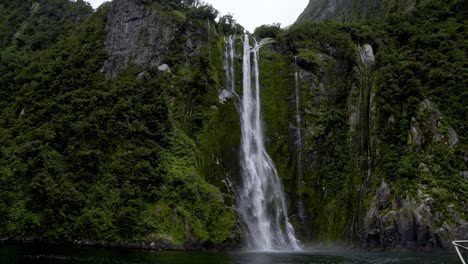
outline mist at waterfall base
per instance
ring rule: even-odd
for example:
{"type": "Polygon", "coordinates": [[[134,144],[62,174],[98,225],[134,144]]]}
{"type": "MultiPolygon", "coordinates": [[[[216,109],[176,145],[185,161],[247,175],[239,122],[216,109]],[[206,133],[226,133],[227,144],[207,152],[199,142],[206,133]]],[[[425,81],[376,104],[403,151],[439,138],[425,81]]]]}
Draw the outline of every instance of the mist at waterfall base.
{"type": "Polygon", "coordinates": [[[216,253],[202,252],[165,252],[141,250],[97,248],[80,248],[43,245],[0,245],[0,264],[14,263],[27,264],[131,264],[137,263],[142,264],[213,264],[298,264],[302,263],[315,264],[378,264],[384,263],[391,264],[442,264],[460,264],[456,254],[427,254],[405,253],[365,253],[339,252],[298,252],[292,253],[252,252],[220,252],[216,253]]]}

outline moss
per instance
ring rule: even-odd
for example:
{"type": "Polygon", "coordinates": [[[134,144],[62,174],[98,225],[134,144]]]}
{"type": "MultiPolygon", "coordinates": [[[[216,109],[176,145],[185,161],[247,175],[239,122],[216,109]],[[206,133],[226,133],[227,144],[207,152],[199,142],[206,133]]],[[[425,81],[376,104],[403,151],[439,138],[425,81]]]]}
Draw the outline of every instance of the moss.
{"type": "Polygon", "coordinates": [[[300,50],[298,57],[299,56],[303,58],[309,62],[316,66],[319,66],[320,64],[320,62],[317,56],[317,52],[313,50],[304,49],[300,50]]]}

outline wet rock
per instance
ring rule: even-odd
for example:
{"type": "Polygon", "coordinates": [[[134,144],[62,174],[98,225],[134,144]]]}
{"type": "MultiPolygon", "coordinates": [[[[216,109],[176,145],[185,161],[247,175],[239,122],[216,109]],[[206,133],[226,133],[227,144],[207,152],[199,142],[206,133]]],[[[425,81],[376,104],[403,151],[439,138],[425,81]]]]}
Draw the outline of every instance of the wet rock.
{"type": "Polygon", "coordinates": [[[403,247],[407,247],[408,246],[416,241],[415,225],[414,221],[414,217],[412,208],[404,207],[396,214],[395,221],[396,227],[400,236],[400,241],[399,241],[403,247]]]}
{"type": "Polygon", "coordinates": [[[225,89],[221,89],[218,96],[219,100],[220,103],[224,104],[228,99],[232,97],[232,93],[229,91],[225,89]]]}
{"type": "Polygon", "coordinates": [[[382,183],[377,190],[370,207],[365,217],[363,227],[363,243],[365,248],[381,248],[385,249],[404,248],[413,248],[422,251],[428,251],[435,248],[451,249],[451,241],[455,239],[468,239],[468,223],[460,215],[457,211],[455,205],[448,205],[447,210],[451,216],[445,217],[442,212],[433,212],[434,199],[425,194],[426,186],[421,185],[416,198],[412,199],[408,197],[401,199],[398,195],[394,195],[390,187],[386,184],[382,183]],[[390,206],[388,200],[392,198],[392,211],[385,212],[390,206]],[[387,204],[384,207],[378,207],[383,204],[387,204]]]}

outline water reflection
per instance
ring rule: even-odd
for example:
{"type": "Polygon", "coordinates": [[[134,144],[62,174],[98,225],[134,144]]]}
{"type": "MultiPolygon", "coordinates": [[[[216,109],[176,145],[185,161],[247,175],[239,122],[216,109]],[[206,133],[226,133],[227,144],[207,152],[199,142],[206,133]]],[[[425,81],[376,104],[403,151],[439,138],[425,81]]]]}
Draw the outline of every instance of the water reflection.
{"type": "Polygon", "coordinates": [[[114,264],[197,264],[309,264],[426,264],[460,264],[456,254],[426,254],[404,253],[384,253],[326,252],[277,253],[271,252],[227,252],[217,253],[195,252],[168,252],[122,249],[73,248],[67,247],[27,245],[0,245],[0,264],[12,263],[25,264],[114,264]]]}

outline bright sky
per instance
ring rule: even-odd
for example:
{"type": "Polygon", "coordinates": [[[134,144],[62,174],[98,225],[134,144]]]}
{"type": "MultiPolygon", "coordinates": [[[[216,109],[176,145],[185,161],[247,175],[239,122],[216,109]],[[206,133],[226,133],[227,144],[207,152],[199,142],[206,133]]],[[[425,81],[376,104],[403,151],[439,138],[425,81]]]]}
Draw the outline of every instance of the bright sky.
{"type": "MultiPolygon", "coordinates": [[[[283,28],[292,24],[306,7],[309,1],[310,0],[205,0],[203,1],[210,4],[220,12],[222,16],[229,13],[233,14],[236,21],[249,31],[252,32],[258,26],[265,24],[280,23],[283,28]]],[[[87,0],[95,9],[105,0],[87,0]]]]}

